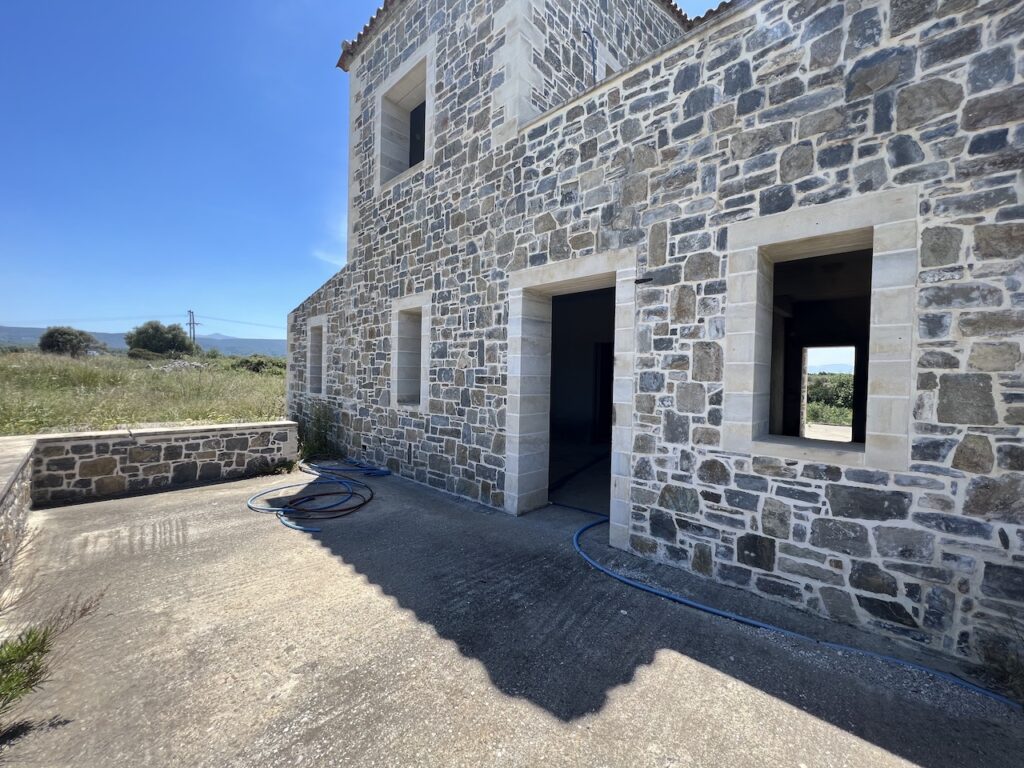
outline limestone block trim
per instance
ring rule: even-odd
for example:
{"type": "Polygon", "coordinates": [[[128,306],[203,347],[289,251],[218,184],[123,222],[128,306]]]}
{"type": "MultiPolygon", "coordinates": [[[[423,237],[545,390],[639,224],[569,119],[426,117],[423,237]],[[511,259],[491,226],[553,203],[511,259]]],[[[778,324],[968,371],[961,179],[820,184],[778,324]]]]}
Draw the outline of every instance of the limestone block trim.
{"type": "Polygon", "coordinates": [[[436,68],[436,36],[431,36],[412,54],[382,83],[374,97],[374,118],[373,125],[374,147],[374,189],[382,193],[418,174],[427,170],[434,164],[435,114],[435,94],[437,77],[436,68]],[[381,156],[383,145],[383,100],[393,87],[418,67],[425,64],[426,73],[426,91],[425,144],[424,161],[383,182],[381,156]]]}
{"type": "Polygon", "coordinates": [[[504,123],[496,130],[495,141],[499,145],[508,141],[516,135],[521,124],[530,119],[536,111],[531,102],[532,89],[543,87],[544,78],[534,65],[532,51],[544,47],[544,36],[532,23],[532,7],[540,5],[534,0],[510,0],[495,13],[494,27],[505,29],[505,44],[495,52],[495,67],[504,70],[505,76],[501,85],[492,94],[494,108],[504,112],[504,123]]]}
{"type": "Polygon", "coordinates": [[[914,297],[918,267],[917,188],[900,188],[741,222],[731,226],[726,317],[726,347],[723,446],[728,451],[905,472],[909,468],[914,297]],[[842,252],[860,248],[873,249],[866,442],[860,446],[770,435],[769,428],[773,285],[773,265],[778,262],[842,252]]]}
{"type": "Polygon", "coordinates": [[[0,577],[8,576],[12,556],[17,550],[24,536],[27,517],[31,503],[32,450],[30,444],[24,448],[24,454],[7,477],[0,476],[0,577]]]}
{"type": "Polygon", "coordinates": [[[390,401],[393,408],[413,412],[427,412],[429,399],[430,387],[431,318],[432,292],[422,292],[393,300],[392,305],[391,332],[390,401]],[[401,367],[399,361],[404,334],[401,314],[416,310],[420,315],[419,340],[419,403],[403,403],[399,401],[401,367]]]}
{"type": "Polygon", "coordinates": [[[308,318],[307,323],[306,368],[306,386],[307,392],[310,396],[320,398],[325,397],[327,389],[326,382],[328,351],[327,331],[328,321],[327,315],[319,315],[308,318]],[[313,334],[319,328],[320,339],[319,350],[319,359],[317,359],[316,348],[313,342],[313,334]],[[320,381],[319,389],[314,389],[313,384],[314,380],[320,381]]]}
{"type": "Polygon", "coordinates": [[[505,510],[518,515],[548,503],[548,487],[551,354],[551,300],[553,296],[614,287],[615,291],[615,324],[611,501],[611,543],[621,548],[627,548],[630,502],[633,420],[636,250],[624,249],[518,271],[511,274],[509,280],[508,401],[505,510]]]}

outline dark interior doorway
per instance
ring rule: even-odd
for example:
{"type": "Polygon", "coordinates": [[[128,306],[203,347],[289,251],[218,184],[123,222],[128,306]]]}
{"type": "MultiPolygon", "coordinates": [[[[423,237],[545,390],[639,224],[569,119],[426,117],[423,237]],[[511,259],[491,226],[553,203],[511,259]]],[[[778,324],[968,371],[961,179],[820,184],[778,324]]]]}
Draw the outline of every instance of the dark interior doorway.
{"type": "Polygon", "coordinates": [[[552,349],[550,435],[549,497],[554,502],[580,507],[604,514],[609,513],[613,408],[615,290],[605,289],[554,297],[552,301],[552,349]]]}

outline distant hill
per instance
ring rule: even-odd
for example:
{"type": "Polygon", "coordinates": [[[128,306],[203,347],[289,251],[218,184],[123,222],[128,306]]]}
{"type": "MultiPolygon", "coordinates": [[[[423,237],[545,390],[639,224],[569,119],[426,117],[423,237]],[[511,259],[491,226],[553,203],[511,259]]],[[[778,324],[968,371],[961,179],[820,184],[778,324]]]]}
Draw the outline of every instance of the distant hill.
{"type": "Polygon", "coordinates": [[[826,365],[821,365],[816,367],[808,366],[808,373],[837,373],[850,374],[854,373],[854,366],[847,364],[830,364],[826,365]]]}
{"type": "MultiPolygon", "coordinates": [[[[204,350],[215,349],[225,355],[240,355],[261,354],[271,356],[282,357],[286,355],[286,341],[277,339],[256,339],[231,337],[220,334],[214,334],[207,336],[197,336],[197,341],[204,350]]],[[[35,347],[45,328],[40,328],[0,326],[0,346],[12,346],[35,347]]],[[[98,340],[113,350],[125,350],[124,334],[90,332],[98,340]]]]}

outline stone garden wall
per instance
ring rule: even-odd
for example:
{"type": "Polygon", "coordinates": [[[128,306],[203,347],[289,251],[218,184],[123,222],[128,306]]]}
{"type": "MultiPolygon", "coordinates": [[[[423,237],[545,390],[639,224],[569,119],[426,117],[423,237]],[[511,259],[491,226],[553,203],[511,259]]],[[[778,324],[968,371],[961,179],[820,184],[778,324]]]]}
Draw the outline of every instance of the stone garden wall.
{"type": "Polygon", "coordinates": [[[263,474],[297,459],[297,425],[293,422],[266,423],[153,429],[136,432],[118,431],[40,436],[36,441],[30,465],[32,504],[38,508],[90,500],[171,489],[175,487],[214,482],[263,474]]]}
{"type": "MultiPolygon", "coordinates": [[[[490,97],[517,74],[498,54],[510,29],[493,22],[504,4],[447,3],[436,19],[438,70],[434,164],[384,191],[373,187],[373,125],[354,111],[349,265],[289,316],[290,414],[306,419],[315,403],[328,404],[343,448],[422,482],[499,508],[504,506],[508,388],[509,275],[521,270],[630,247],[652,281],[636,290],[635,359],[627,546],[635,552],[839,620],[973,659],[1006,652],[1024,626],[1024,305],[1022,245],[1024,241],[1024,3],[1015,0],[738,0],[671,46],[508,136],[494,130],[506,117],[490,97]],[[885,466],[792,458],[725,447],[726,369],[737,352],[726,341],[734,225],[833,203],[901,189],[916,198],[904,318],[912,338],[900,380],[884,379],[910,407],[886,417],[905,430],[885,466]],[[430,397],[423,413],[400,408],[389,397],[391,300],[431,291],[430,397]],[[324,397],[305,392],[306,318],[327,315],[324,397]]],[[[409,35],[423,26],[396,22],[369,43],[353,64],[353,86],[364,101],[414,44],[409,35]]]]}

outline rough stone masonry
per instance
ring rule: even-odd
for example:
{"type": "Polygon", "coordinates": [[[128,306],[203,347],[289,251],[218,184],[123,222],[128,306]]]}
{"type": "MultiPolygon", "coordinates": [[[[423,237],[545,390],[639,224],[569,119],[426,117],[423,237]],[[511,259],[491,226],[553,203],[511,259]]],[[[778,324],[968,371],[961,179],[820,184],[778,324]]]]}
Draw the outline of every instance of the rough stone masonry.
{"type": "Polygon", "coordinates": [[[391,0],[343,56],[351,88],[348,264],[289,317],[289,406],[292,417],[307,421],[318,402],[330,408],[342,448],[423,483],[502,508],[523,447],[510,431],[510,415],[521,408],[519,319],[511,323],[514,276],[556,265],[568,276],[608,254],[625,252],[649,280],[618,300],[629,309],[631,334],[616,341],[616,366],[629,357],[628,405],[616,409],[617,439],[628,440],[626,481],[613,505],[613,545],[824,615],[974,660],[1011,653],[1024,629],[1024,292],[1021,288],[1024,235],[1024,4],[1018,0],[741,0],[689,21],[663,1],[580,3],[556,0],[391,0]],[[807,243],[862,242],[874,249],[868,438],[863,452],[829,452],[757,439],[757,377],[746,373],[764,329],[757,310],[764,263],[801,256],[807,243]],[[381,95],[411,61],[427,55],[428,159],[388,184],[378,180],[381,95]],[[428,398],[414,409],[392,396],[392,304],[419,296],[425,301],[428,398]],[[309,328],[323,324],[323,393],[310,392],[309,328]]]}

